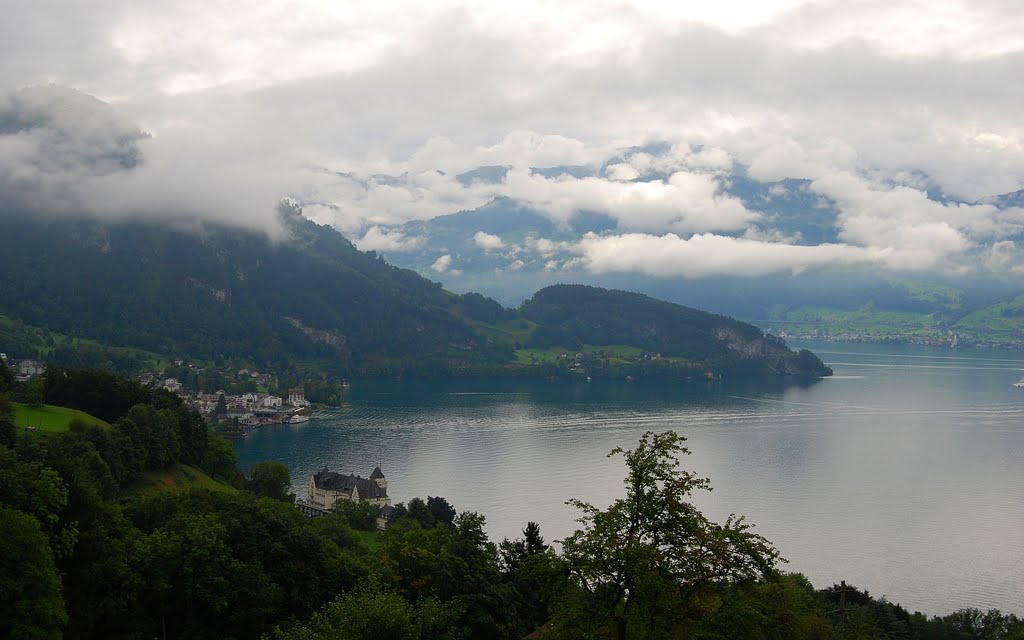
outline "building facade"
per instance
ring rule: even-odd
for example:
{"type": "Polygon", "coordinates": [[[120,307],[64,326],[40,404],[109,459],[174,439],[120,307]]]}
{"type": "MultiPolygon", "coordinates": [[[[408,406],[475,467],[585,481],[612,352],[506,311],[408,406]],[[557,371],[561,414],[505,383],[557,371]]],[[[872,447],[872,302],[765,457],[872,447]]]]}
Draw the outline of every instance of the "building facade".
{"type": "Polygon", "coordinates": [[[324,469],[311,475],[307,490],[306,502],[315,507],[326,510],[332,510],[340,499],[358,503],[365,502],[381,507],[391,506],[391,501],[387,494],[388,481],[378,465],[368,478],[350,474],[342,474],[324,469]]]}

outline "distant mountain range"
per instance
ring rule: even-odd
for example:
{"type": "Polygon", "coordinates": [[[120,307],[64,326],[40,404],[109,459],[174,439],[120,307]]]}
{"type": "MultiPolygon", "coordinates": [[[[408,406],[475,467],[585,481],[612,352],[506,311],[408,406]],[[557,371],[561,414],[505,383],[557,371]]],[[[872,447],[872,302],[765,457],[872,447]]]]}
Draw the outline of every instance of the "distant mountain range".
{"type": "Polygon", "coordinates": [[[4,219],[4,246],[0,254],[0,315],[0,347],[13,355],[32,347],[46,354],[62,353],[58,347],[79,343],[215,362],[243,362],[274,371],[323,370],[335,376],[442,376],[471,374],[601,376],[825,375],[831,372],[809,351],[798,354],[752,325],[634,294],[583,287],[547,288],[515,311],[479,294],[456,295],[414,272],[389,265],[376,254],[361,252],[334,230],[305,220],[297,209],[285,207],[281,212],[286,238],[273,240],[259,233],[223,227],[183,230],[157,224],[4,219]],[[46,332],[45,345],[24,336],[26,327],[46,332]]]}
{"type": "MultiPolygon", "coordinates": [[[[390,262],[414,270],[455,291],[479,291],[511,307],[519,304],[539,287],[566,281],[641,292],[662,299],[737,317],[774,331],[809,337],[879,340],[897,340],[1024,347],[1024,316],[1020,312],[1024,282],[1012,275],[898,273],[875,266],[833,266],[801,272],[760,276],[658,277],[637,273],[592,273],[580,267],[572,245],[586,234],[609,235],[622,232],[614,218],[599,212],[578,211],[562,223],[525,203],[500,196],[478,208],[392,226],[378,225],[378,232],[405,240],[399,247],[377,249],[390,262]],[[439,256],[450,256],[440,265],[439,256]]],[[[754,224],[765,237],[785,237],[788,243],[808,246],[840,242],[836,205],[808,188],[810,181],[801,178],[762,183],[740,172],[716,178],[722,195],[738,198],[745,206],[762,214],[754,224]]],[[[572,166],[530,169],[535,174],[551,178],[562,176],[581,178],[603,176],[620,158],[613,158],[596,167],[572,166]]],[[[505,179],[510,167],[486,166],[456,176],[462,184],[495,183],[505,179]]],[[[991,204],[1001,209],[1024,208],[1023,190],[962,204],[991,204]]],[[[929,198],[944,204],[959,203],[937,191],[929,191],[929,198]]],[[[665,179],[665,175],[653,172],[637,177],[637,181],[665,179]]],[[[748,231],[717,231],[718,235],[740,236],[748,231]]],[[[1024,233],[1005,239],[1022,245],[1024,233]]]]}

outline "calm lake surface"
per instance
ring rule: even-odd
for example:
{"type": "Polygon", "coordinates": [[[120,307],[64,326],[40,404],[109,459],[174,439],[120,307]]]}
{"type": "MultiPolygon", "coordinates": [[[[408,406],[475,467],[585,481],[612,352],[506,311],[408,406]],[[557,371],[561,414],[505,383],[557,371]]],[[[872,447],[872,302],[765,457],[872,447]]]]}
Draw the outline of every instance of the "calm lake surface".
{"type": "Polygon", "coordinates": [[[722,520],[731,512],[743,515],[790,560],[785,569],[805,573],[818,588],[842,579],[912,609],[940,615],[967,605],[1024,614],[1024,392],[1010,386],[1024,375],[1024,353],[844,344],[809,344],[835,371],[836,376],[803,387],[722,382],[659,383],[467,381],[420,383],[356,383],[350,397],[351,406],[305,423],[260,429],[236,445],[241,466],[273,458],[289,465],[296,491],[302,493],[311,473],[324,467],[367,475],[380,459],[395,502],[432,494],[446,497],[458,509],[484,512],[492,540],[518,536],[528,520],[536,520],[549,542],[572,533],[577,513],[563,502],[574,496],[603,506],[623,493],[624,464],[605,455],[616,446],[632,447],[644,431],[673,429],[686,436],[692,453],[685,464],[711,479],[714,490],[694,500],[713,519],[722,520]]]}

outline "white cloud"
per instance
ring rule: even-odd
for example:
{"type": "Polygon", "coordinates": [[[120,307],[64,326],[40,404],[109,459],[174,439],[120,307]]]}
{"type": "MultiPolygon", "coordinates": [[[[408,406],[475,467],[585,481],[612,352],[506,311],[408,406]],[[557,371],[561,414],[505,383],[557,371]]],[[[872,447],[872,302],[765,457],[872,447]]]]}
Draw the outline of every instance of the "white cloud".
{"type": "Polygon", "coordinates": [[[566,221],[577,211],[593,211],[607,214],[617,220],[620,228],[642,230],[673,230],[685,232],[741,229],[760,216],[749,210],[736,198],[719,192],[719,186],[712,175],[678,171],[665,180],[626,183],[591,177],[580,179],[568,176],[552,179],[523,171],[513,170],[507,174],[504,185],[509,196],[527,203],[556,219],[566,221]]]}
{"type": "Polygon", "coordinates": [[[536,252],[545,257],[549,257],[560,251],[564,251],[568,249],[570,245],[565,242],[558,242],[543,238],[537,238],[529,237],[526,243],[527,248],[536,252]]]}
{"type": "Polygon", "coordinates": [[[487,251],[497,250],[502,248],[506,245],[499,236],[487,233],[483,231],[477,231],[473,237],[474,241],[477,246],[487,251]]]}
{"type": "Polygon", "coordinates": [[[840,237],[847,242],[863,246],[890,247],[897,251],[901,258],[891,260],[891,266],[918,269],[938,267],[947,259],[962,254],[978,245],[1024,231],[1024,215],[1013,209],[1003,211],[990,204],[941,203],[930,199],[924,191],[910,186],[874,184],[868,179],[844,172],[823,176],[811,184],[810,189],[833,200],[839,208],[840,237]]]}
{"type": "Polygon", "coordinates": [[[884,263],[889,251],[840,245],[796,246],[707,234],[698,234],[686,239],[675,234],[655,235],[635,233],[603,237],[588,233],[574,248],[584,268],[595,273],[624,272],[638,272],[654,276],[702,277],[716,275],[755,276],[788,271],[799,272],[809,268],[839,264],[884,263]]]}
{"type": "Polygon", "coordinates": [[[431,268],[438,273],[444,273],[449,270],[453,260],[452,256],[450,254],[446,254],[439,257],[432,263],[431,268]]]}
{"type": "MultiPolygon", "coordinates": [[[[935,1],[922,12],[919,0],[871,2],[820,1],[632,3],[573,0],[558,4],[368,3],[305,2],[302,12],[282,0],[249,5],[193,0],[158,5],[101,0],[88,5],[58,0],[10,6],[0,27],[0,86],[15,87],[52,82],[78,87],[111,103],[116,110],[56,109],[53,128],[0,134],[0,187],[4,201],[30,204],[34,210],[119,217],[202,218],[264,228],[272,226],[274,205],[280,197],[296,196],[309,216],[361,238],[364,246],[412,246],[416,239],[388,235],[383,226],[476,208],[501,195],[516,198],[564,224],[577,211],[606,213],[624,230],[660,237],[727,232],[777,247],[793,239],[753,230],[765,217],[718,190],[718,179],[742,164],[754,179],[810,178],[817,194],[838,204],[841,241],[897,268],[938,268],[972,258],[1002,265],[1005,243],[1024,231],[1024,212],[985,205],[939,204],[926,198],[931,188],[968,202],[1024,187],[1024,129],[1018,116],[1024,88],[1017,80],[1024,51],[1024,12],[1007,0],[935,1]],[[616,157],[601,177],[544,179],[529,168],[581,164],[596,169],[616,157]],[[455,175],[483,165],[512,166],[504,183],[461,185],[455,175]],[[128,170],[115,166],[124,150],[137,150],[144,162],[128,170]],[[652,151],[651,142],[669,142],[668,152],[652,151]],[[140,129],[154,134],[151,139],[133,138],[140,129]]],[[[546,259],[560,248],[533,246],[546,259]]]]}
{"type": "Polygon", "coordinates": [[[618,181],[632,181],[639,177],[640,175],[636,168],[627,163],[620,163],[606,167],[606,172],[609,178],[618,181]]]}
{"type": "Polygon", "coordinates": [[[415,250],[423,246],[426,238],[418,237],[408,237],[397,231],[390,231],[376,225],[366,231],[363,237],[354,243],[358,248],[365,251],[406,252],[415,250]]]}
{"type": "Polygon", "coordinates": [[[984,263],[987,268],[998,273],[1007,273],[1024,274],[1024,254],[1014,241],[1005,240],[994,243],[984,254],[984,263]]]}

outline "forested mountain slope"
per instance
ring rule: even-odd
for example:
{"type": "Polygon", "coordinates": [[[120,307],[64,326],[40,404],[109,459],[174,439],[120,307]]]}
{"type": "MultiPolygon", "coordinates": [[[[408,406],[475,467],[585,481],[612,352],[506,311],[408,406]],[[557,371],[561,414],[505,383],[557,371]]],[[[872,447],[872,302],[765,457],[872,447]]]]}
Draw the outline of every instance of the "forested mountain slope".
{"type": "Polygon", "coordinates": [[[181,229],[157,224],[5,219],[5,247],[0,253],[0,313],[30,326],[115,347],[130,347],[152,353],[216,362],[246,362],[272,371],[314,369],[333,376],[460,375],[472,373],[531,374],[516,351],[531,347],[575,349],[577,344],[599,345],[622,344],[683,359],[687,372],[704,371],[756,374],[822,375],[828,372],[816,358],[796,355],[752,325],[634,294],[581,287],[556,287],[543,290],[517,312],[477,294],[455,295],[412,271],[393,267],[371,252],[361,252],[334,230],[306,220],[296,208],[282,207],[283,238],[224,227],[181,229]]]}
{"type": "Polygon", "coordinates": [[[650,358],[700,363],[710,371],[753,374],[828,375],[832,372],[807,350],[796,354],[780,340],[749,324],[730,318],[662,301],[640,294],[576,285],[558,285],[543,289],[522,305],[521,314],[538,325],[529,344],[541,348],[558,345],[631,345],[642,348],[650,358]]]}

